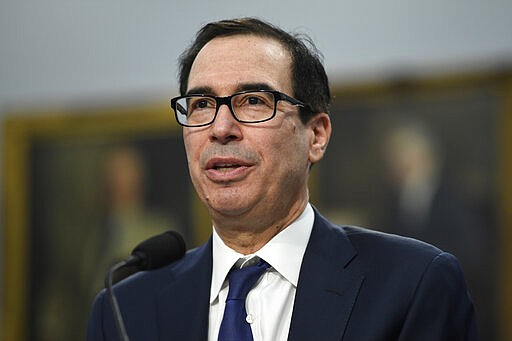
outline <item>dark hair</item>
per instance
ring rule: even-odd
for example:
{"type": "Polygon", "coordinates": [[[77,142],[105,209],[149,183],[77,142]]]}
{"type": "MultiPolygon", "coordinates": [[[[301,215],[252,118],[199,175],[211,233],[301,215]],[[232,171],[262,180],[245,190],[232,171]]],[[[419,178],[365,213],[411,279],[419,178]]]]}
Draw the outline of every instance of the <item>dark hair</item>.
{"type": "Polygon", "coordinates": [[[321,112],[328,113],[329,105],[331,99],[327,76],[322,63],[323,57],[309,37],[302,35],[289,33],[271,24],[255,18],[239,18],[241,19],[224,20],[207,24],[200,29],[190,47],[179,58],[179,73],[180,91],[182,95],[186,94],[190,70],[198,53],[208,42],[217,37],[240,35],[253,35],[272,38],[282,44],[290,53],[292,61],[291,71],[292,75],[292,80],[293,97],[307,104],[308,107],[301,110],[301,120],[305,123],[314,115],[321,112]]]}

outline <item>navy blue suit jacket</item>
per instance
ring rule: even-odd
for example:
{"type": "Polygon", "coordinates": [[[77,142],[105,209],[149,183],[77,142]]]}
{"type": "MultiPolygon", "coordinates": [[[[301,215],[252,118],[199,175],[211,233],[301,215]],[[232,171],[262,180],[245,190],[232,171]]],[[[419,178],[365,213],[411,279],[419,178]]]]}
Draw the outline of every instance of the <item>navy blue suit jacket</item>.
{"type": "MultiPolygon", "coordinates": [[[[453,256],[427,244],[414,240],[354,227],[339,227],[332,224],[315,211],[315,221],[300,272],[289,335],[289,340],[393,340],[436,341],[477,340],[473,306],[458,262],[453,256]]],[[[212,238],[205,245],[186,253],[182,260],[157,270],[139,273],[116,285],[115,289],[130,341],[170,340],[207,340],[210,288],[212,268],[212,238]]],[[[119,340],[107,297],[103,290],[95,300],[88,327],[88,341],[119,340]]]]}

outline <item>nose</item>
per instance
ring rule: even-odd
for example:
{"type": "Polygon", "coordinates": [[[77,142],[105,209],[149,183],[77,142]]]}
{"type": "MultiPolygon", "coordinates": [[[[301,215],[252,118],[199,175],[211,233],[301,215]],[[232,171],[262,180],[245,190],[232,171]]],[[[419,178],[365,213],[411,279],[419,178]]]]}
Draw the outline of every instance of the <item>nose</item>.
{"type": "Polygon", "coordinates": [[[242,137],[242,133],[240,129],[240,123],[235,118],[227,104],[222,104],[219,108],[215,119],[210,128],[210,140],[218,142],[225,144],[234,141],[240,140],[242,137]]]}

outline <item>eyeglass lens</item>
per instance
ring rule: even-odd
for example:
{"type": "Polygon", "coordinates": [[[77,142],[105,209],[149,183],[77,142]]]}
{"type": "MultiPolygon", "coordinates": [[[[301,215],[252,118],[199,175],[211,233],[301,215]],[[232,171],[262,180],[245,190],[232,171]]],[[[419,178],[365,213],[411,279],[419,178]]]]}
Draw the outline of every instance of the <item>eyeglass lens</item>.
{"type": "MultiPolygon", "coordinates": [[[[247,92],[233,95],[230,102],[224,103],[229,105],[236,118],[240,121],[245,122],[257,122],[269,119],[274,115],[275,100],[274,95],[270,92],[259,91],[257,92],[247,92]]],[[[192,126],[197,125],[202,125],[207,124],[213,121],[218,110],[217,105],[224,104],[221,98],[218,102],[215,97],[190,95],[179,99],[176,103],[177,116],[181,123],[192,126]]]]}

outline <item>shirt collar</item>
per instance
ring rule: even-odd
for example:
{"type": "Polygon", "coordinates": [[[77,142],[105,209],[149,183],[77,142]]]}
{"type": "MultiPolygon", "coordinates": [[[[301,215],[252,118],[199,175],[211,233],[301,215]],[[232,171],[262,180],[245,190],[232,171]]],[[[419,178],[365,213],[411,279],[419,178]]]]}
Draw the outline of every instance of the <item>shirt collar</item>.
{"type": "MultiPolygon", "coordinates": [[[[287,227],[275,236],[265,245],[259,250],[255,254],[267,262],[288,281],[294,286],[297,287],[301,264],[312,229],[314,221],[314,212],[309,202],[301,215],[287,227]]],[[[216,299],[221,289],[227,275],[234,263],[240,258],[248,256],[239,253],[228,247],[222,240],[214,228],[212,236],[213,242],[213,267],[210,298],[210,304],[216,299]]]]}

